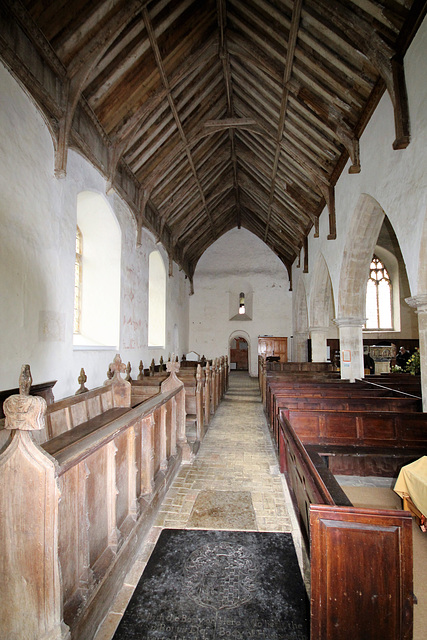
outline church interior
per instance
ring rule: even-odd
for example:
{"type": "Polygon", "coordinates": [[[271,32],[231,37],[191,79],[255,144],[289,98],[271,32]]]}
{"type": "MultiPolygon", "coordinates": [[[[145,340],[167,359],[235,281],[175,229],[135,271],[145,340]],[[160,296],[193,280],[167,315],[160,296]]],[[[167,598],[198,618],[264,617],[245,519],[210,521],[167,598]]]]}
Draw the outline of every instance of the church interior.
{"type": "Polygon", "coordinates": [[[0,205],[1,236],[0,503],[0,637],[9,640],[213,639],[227,637],[258,640],[422,639],[427,623],[427,591],[425,587],[427,486],[427,1],[419,0],[1,0],[0,5],[0,205]],[[412,467],[422,488],[409,490],[412,467]],[[152,586],[159,575],[170,576],[161,586],[152,586]]]}

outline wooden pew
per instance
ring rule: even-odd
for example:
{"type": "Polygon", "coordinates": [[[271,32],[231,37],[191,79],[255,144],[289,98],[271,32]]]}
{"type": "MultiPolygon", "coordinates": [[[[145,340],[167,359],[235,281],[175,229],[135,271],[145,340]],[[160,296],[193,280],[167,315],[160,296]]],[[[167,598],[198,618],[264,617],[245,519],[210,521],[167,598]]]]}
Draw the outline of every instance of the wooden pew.
{"type": "MultiPolygon", "coordinates": [[[[29,390],[30,395],[40,396],[46,400],[47,405],[51,405],[54,401],[53,388],[57,381],[49,381],[49,382],[34,384],[31,383],[30,392],[29,390]]],[[[19,393],[19,388],[14,388],[12,389],[4,390],[0,391],[0,419],[4,418],[3,408],[3,404],[6,399],[11,396],[19,393]]]]}
{"type": "MultiPolygon", "coordinates": [[[[186,401],[187,427],[189,438],[192,443],[195,453],[198,448],[208,426],[228,386],[228,358],[224,357],[214,359],[211,366],[208,360],[203,371],[199,362],[196,366],[189,366],[178,372],[178,378],[183,381],[184,385],[186,401]]],[[[142,379],[132,380],[132,406],[136,406],[140,402],[152,397],[159,393],[161,383],[165,376],[160,372],[148,378],[144,376],[142,379]]]]}
{"type": "Polygon", "coordinates": [[[271,412],[269,424],[275,440],[277,443],[278,431],[278,417],[281,409],[285,409],[307,411],[323,410],[336,412],[343,411],[385,411],[410,413],[422,411],[422,401],[416,398],[404,397],[389,397],[352,394],[350,391],[347,396],[342,395],[338,397],[332,396],[314,397],[301,395],[295,396],[289,396],[278,393],[274,395],[272,403],[273,405],[271,412]]]}
{"type": "Polygon", "coordinates": [[[401,467],[425,453],[427,442],[427,413],[421,413],[346,411],[314,411],[282,410],[305,446],[316,445],[318,451],[322,451],[323,455],[328,456],[329,466],[335,473],[353,475],[383,475],[396,478],[401,467]]]}
{"type": "Polygon", "coordinates": [[[309,452],[282,412],[280,420],[282,439],[281,460],[310,558],[311,568],[311,640],[345,640],[350,636],[356,640],[376,640],[380,638],[411,639],[413,626],[412,523],[410,513],[403,511],[354,508],[316,451],[309,452]]]}
{"type": "MultiPolygon", "coordinates": [[[[175,363],[169,363],[170,376],[163,382],[159,395],[133,408],[113,406],[70,429],[63,401],[58,409],[55,429],[58,434],[40,446],[35,444],[31,432],[44,428],[46,405],[43,399],[30,397],[24,380],[20,386],[20,396],[11,396],[5,403],[6,428],[13,433],[9,443],[0,456],[0,544],[4,560],[0,592],[0,638],[53,638],[60,640],[94,637],[97,627],[107,613],[126,574],[132,565],[144,536],[149,532],[165,494],[183,461],[190,461],[190,453],[185,434],[185,401],[183,384],[176,376],[175,363]],[[66,421],[61,429],[59,415],[66,421]]],[[[130,396],[130,385],[122,379],[123,391],[130,396]]],[[[104,392],[100,393],[102,405],[104,392]]]]}
{"type": "Polygon", "coordinates": [[[323,378],[328,379],[339,379],[339,372],[336,372],[333,364],[329,363],[301,362],[267,362],[265,358],[258,356],[258,371],[260,391],[265,406],[266,381],[268,377],[276,376],[283,379],[294,379],[297,375],[300,380],[305,378],[319,380],[323,378]]]}
{"type": "Polygon", "coordinates": [[[313,381],[301,380],[300,378],[283,380],[279,378],[269,378],[267,382],[266,400],[265,409],[272,423],[271,415],[274,414],[274,398],[281,396],[290,396],[294,397],[297,395],[310,396],[314,398],[318,398],[331,396],[338,397],[360,396],[385,397],[406,397],[421,400],[421,397],[411,393],[405,392],[392,386],[366,384],[363,380],[353,383],[339,380],[333,381],[313,381]]]}

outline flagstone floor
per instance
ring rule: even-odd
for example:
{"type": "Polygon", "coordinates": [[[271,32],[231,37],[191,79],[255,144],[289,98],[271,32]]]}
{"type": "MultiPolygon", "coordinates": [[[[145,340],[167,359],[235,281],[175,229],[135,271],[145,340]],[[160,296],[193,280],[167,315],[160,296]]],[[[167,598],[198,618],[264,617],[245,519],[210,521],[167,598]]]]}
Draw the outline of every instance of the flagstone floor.
{"type": "Polygon", "coordinates": [[[288,532],[292,533],[299,562],[302,567],[302,552],[298,529],[293,513],[287,486],[279,470],[276,456],[271,442],[260,396],[257,378],[250,378],[246,372],[231,372],[229,388],[214,416],[193,464],[183,466],[167,494],[157,519],[123,587],[94,640],[111,640],[160,534],[164,528],[183,529],[207,529],[246,530],[268,532],[288,532]]]}

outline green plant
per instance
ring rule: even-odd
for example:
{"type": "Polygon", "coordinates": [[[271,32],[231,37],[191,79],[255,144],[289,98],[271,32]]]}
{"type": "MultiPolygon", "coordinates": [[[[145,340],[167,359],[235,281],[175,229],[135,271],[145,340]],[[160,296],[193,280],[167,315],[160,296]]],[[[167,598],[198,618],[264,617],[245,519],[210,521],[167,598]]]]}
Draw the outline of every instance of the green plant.
{"type": "Polygon", "coordinates": [[[391,372],[394,373],[403,373],[403,369],[398,365],[395,365],[391,367],[391,372]]]}
{"type": "Polygon", "coordinates": [[[412,374],[413,375],[419,375],[420,373],[420,353],[417,347],[414,352],[407,362],[406,371],[412,374]]]}

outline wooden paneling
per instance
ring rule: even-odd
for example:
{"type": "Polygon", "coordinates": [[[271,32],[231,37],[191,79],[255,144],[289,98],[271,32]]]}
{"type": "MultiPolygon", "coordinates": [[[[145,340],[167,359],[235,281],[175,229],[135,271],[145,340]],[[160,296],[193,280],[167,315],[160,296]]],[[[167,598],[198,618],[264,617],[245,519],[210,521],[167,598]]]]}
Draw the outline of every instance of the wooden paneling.
{"type": "Polygon", "coordinates": [[[269,356],[280,356],[280,362],[287,362],[287,337],[258,337],[258,355],[259,355],[265,358],[269,356]]]}
{"type": "Polygon", "coordinates": [[[343,507],[339,509],[325,505],[312,505],[310,509],[311,555],[311,640],[342,640],[349,637],[353,640],[377,640],[381,639],[412,640],[412,614],[413,600],[412,567],[412,519],[406,512],[378,511],[343,507]]]}

